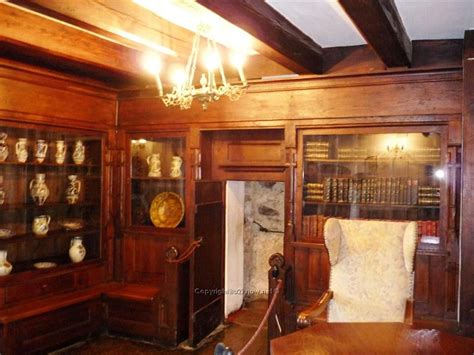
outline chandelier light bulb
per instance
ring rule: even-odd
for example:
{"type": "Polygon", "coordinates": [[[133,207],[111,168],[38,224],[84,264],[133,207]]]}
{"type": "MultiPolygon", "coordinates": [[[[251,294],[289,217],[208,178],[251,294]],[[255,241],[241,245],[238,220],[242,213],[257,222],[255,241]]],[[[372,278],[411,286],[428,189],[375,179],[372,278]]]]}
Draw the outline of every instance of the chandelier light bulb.
{"type": "Polygon", "coordinates": [[[156,75],[160,74],[161,68],[161,60],[160,56],[153,52],[148,52],[143,55],[142,60],[142,65],[145,70],[151,74],[156,75]]]}
{"type": "Polygon", "coordinates": [[[184,71],[185,70],[179,69],[175,71],[172,76],[172,82],[178,87],[180,87],[185,83],[186,79],[186,75],[184,71]]]}
{"type": "Polygon", "coordinates": [[[245,54],[238,52],[232,52],[231,57],[230,55],[230,60],[233,66],[234,66],[238,69],[243,67],[247,58],[245,54]]]}
{"type": "Polygon", "coordinates": [[[215,70],[219,67],[220,63],[220,57],[218,53],[214,51],[208,51],[205,56],[205,57],[204,61],[207,69],[213,71],[211,70],[215,70]]]}

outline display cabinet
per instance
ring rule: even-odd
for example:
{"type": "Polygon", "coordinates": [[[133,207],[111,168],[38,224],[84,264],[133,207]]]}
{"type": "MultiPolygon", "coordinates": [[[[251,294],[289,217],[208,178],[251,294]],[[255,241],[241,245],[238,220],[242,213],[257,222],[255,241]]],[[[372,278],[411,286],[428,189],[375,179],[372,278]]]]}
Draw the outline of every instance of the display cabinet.
{"type": "Polygon", "coordinates": [[[143,133],[129,136],[130,154],[130,169],[128,179],[130,187],[130,196],[128,212],[128,226],[138,230],[142,229],[153,230],[183,230],[186,226],[185,210],[186,202],[186,169],[185,158],[186,136],[144,136],[143,133]]]}
{"type": "Polygon", "coordinates": [[[446,230],[446,205],[446,138],[443,129],[414,127],[408,130],[359,129],[321,130],[304,130],[299,133],[299,160],[301,168],[298,180],[298,200],[302,202],[297,207],[297,234],[300,241],[324,243],[323,230],[325,221],[330,217],[357,219],[402,220],[418,221],[420,242],[430,248],[443,249],[446,230]]]}
{"type": "Polygon", "coordinates": [[[73,265],[81,265],[101,258],[102,178],[102,164],[104,137],[100,134],[81,131],[46,128],[39,126],[12,126],[1,124],[0,132],[0,258],[9,261],[3,265],[12,265],[10,273],[3,267],[0,271],[4,276],[0,277],[0,281],[9,279],[19,273],[41,269],[61,269],[73,265]]]}

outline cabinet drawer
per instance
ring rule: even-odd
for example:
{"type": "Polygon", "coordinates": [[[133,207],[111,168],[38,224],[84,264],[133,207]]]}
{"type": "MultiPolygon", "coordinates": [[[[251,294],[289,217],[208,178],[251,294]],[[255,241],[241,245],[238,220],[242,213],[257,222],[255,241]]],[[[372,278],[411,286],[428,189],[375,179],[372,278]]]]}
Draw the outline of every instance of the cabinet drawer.
{"type": "Polygon", "coordinates": [[[6,303],[14,303],[41,296],[70,290],[73,290],[74,286],[74,275],[71,273],[61,275],[37,280],[35,280],[19,285],[8,287],[6,291],[6,303]]]}

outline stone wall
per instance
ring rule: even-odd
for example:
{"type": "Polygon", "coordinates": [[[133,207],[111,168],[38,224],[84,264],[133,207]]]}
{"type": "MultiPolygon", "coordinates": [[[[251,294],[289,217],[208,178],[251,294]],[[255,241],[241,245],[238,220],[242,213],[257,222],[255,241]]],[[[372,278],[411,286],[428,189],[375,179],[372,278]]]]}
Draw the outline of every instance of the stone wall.
{"type": "Polygon", "coordinates": [[[280,182],[245,182],[244,232],[244,288],[247,300],[267,297],[266,293],[268,289],[267,273],[269,268],[268,263],[268,257],[277,252],[283,253],[283,240],[284,234],[272,232],[262,232],[260,228],[254,221],[259,223],[268,230],[284,232],[284,183],[280,182]]]}

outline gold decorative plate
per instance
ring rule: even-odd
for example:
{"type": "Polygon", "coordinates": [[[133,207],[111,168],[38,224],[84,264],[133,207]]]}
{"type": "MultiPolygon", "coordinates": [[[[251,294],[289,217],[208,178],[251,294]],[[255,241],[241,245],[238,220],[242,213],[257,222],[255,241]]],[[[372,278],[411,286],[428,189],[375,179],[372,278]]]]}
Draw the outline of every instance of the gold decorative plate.
{"type": "Polygon", "coordinates": [[[153,200],[150,207],[150,218],[154,226],[161,228],[174,228],[178,226],[184,216],[184,204],[181,198],[178,194],[171,192],[164,192],[157,195],[153,200]]]}

